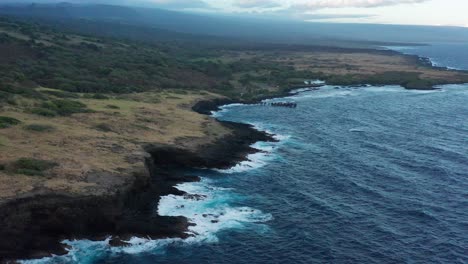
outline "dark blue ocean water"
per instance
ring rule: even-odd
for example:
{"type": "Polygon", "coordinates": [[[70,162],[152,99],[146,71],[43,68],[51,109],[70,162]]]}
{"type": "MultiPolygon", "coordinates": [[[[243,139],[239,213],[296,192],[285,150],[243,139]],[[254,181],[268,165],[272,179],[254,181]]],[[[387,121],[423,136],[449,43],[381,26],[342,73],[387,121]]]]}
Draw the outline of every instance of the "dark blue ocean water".
{"type": "Polygon", "coordinates": [[[433,43],[426,46],[411,46],[387,47],[387,48],[409,54],[416,55],[428,58],[432,61],[433,65],[442,67],[446,67],[463,70],[468,70],[468,43],[433,43]]]}
{"type": "Polygon", "coordinates": [[[448,85],[437,91],[409,91],[397,86],[356,88],[326,86],[317,91],[304,92],[289,99],[298,102],[298,108],[294,109],[259,106],[232,105],[215,114],[219,119],[250,123],[276,134],[280,143],[258,143],[254,146],[263,152],[249,156],[249,160],[229,170],[223,171],[200,170],[191,172],[204,178],[201,182],[181,184],[177,187],[189,193],[204,195],[203,199],[175,196],[164,197],[159,204],[159,213],[163,215],[184,215],[197,225],[190,229],[194,237],[187,240],[173,239],[159,240],[133,239],[131,247],[111,249],[105,242],[77,241],[65,241],[74,247],[69,255],[34,262],[53,263],[289,263],[468,263],[468,85],[448,85]]]}

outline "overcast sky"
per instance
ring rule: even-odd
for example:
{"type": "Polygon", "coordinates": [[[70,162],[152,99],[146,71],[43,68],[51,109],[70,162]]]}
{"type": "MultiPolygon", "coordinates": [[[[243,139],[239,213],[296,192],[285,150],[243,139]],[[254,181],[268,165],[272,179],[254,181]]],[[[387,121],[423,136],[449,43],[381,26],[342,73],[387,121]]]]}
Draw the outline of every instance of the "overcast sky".
{"type": "Polygon", "coordinates": [[[468,0],[146,0],[167,8],[214,12],[251,14],[257,16],[301,19],[305,20],[333,22],[346,22],[400,24],[437,25],[447,25],[468,27],[468,0]]]}

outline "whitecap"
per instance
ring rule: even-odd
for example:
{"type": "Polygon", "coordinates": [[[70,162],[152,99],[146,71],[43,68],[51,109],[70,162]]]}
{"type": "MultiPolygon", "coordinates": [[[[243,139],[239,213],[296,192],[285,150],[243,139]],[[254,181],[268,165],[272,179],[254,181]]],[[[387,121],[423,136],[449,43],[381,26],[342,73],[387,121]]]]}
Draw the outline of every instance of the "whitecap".
{"type": "Polygon", "coordinates": [[[247,106],[246,104],[238,103],[232,103],[234,104],[229,104],[220,106],[218,110],[210,112],[210,116],[215,117],[213,118],[218,118],[222,116],[225,113],[231,108],[242,106],[247,106]]]}
{"type": "Polygon", "coordinates": [[[363,128],[353,128],[348,130],[350,131],[348,132],[359,132],[360,133],[365,132],[365,129],[363,128]]]}

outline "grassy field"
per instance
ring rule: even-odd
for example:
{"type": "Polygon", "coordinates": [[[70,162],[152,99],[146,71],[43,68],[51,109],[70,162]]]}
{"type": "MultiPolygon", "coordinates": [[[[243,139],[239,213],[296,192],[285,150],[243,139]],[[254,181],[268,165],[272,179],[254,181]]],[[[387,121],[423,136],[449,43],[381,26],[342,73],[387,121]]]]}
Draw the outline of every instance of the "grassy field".
{"type": "MultiPolygon", "coordinates": [[[[166,91],[134,94],[109,95],[107,99],[90,99],[82,97],[73,100],[85,104],[88,112],[62,116],[49,117],[30,113],[31,106],[43,104],[44,100],[29,99],[18,97],[16,105],[3,106],[0,112],[0,116],[18,119],[21,123],[0,130],[0,198],[4,199],[23,195],[29,192],[62,192],[82,194],[107,192],[125,182],[132,168],[142,168],[145,154],[142,148],[147,143],[160,143],[177,145],[184,148],[195,149],[198,145],[208,143],[230,132],[211,118],[193,112],[190,108],[196,100],[213,98],[217,96],[204,92],[199,93],[166,91]],[[37,175],[29,175],[17,167],[17,161],[24,158],[40,161],[49,161],[58,164],[37,175]]],[[[59,99],[54,96],[45,94],[46,101],[59,99]]],[[[41,93],[52,90],[41,88],[41,93]]]]}
{"type": "Polygon", "coordinates": [[[271,92],[278,86],[287,87],[293,85],[301,84],[305,77],[325,79],[329,84],[399,84],[408,88],[428,89],[437,84],[456,83],[468,82],[468,73],[464,72],[434,68],[419,62],[417,58],[400,54],[388,52],[370,52],[366,50],[358,50],[338,49],[334,51],[312,50],[308,51],[252,51],[230,52],[223,56],[222,61],[238,62],[242,61],[247,64],[260,66],[248,72],[244,72],[234,75],[232,85],[245,93],[258,93],[258,91],[271,92]],[[287,69],[279,71],[272,69],[270,65],[281,65],[287,69]]]}

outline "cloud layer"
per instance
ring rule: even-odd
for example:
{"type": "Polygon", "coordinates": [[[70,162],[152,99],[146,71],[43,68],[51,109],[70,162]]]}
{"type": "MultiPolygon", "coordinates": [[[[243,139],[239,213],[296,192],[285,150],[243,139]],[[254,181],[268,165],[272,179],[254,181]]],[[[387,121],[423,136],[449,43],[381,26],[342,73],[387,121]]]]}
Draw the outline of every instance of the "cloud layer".
{"type": "Polygon", "coordinates": [[[338,12],[334,13],[333,9],[353,8],[361,8],[370,9],[379,7],[421,3],[429,1],[430,0],[291,0],[287,1],[283,0],[223,0],[222,2],[218,0],[146,0],[160,7],[171,9],[190,9],[218,11],[257,14],[261,14],[273,17],[285,17],[303,20],[338,19],[365,19],[375,17],[371,12],[353,14],[338,12]]]}
{"type": "Polygon", "coordinates": [[[206,8],[210,8],[210,6],[207,2],[200,0],[150,0],[151,3],[163,8],[174,9],[185,9],[198,8],[202,9],[206,8]]]}
{"type": "Polygon", "coordinates": [[[236,0],[233,4],[234,6],[242,8],[268,8],[277,7],[281,6],[281,4],[275,1],[269,0],[236,0]]]}
{"type": "Polygon", "coordinates": [[[387,6],[403,4],[420,3],[428,1],[429,0],[315,0],[317,1],[310,0],[312,1],[300,2],[292,5],[291,8],[299,10],[315,10],[329,8],[347,8],[351,7],[360,8],[367,8],[387,6]]]}

